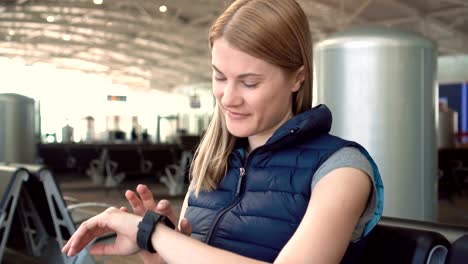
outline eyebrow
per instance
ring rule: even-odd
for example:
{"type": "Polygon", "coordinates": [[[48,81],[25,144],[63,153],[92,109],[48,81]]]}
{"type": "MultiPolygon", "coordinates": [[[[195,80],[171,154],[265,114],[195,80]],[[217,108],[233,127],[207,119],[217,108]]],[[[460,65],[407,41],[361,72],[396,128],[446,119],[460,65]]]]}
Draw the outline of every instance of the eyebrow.
{"type": "MultiPolygon", "coordinates": [[[[236,77],[239,78],[244,78],[250,76],[260,77],[264,75],[261,74],[253,73],[246,73],[242,74],[236,77]]],[[[225,74],[223,73],[214,65],[212,65],[212,68],[219,73],[223,75],[225,74]]]]}

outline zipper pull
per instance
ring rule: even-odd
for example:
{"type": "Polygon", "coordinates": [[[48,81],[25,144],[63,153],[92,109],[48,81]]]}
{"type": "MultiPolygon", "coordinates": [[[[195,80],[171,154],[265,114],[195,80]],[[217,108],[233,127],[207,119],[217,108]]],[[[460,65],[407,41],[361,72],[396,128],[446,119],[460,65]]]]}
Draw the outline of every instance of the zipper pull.
{"type": "Polygon", "coordinates": [[[240,172],[239,177],[240,175],[237,186],[236,195],[237,196],[239,195],[242,181],[243,177],[245,174],[245,169],[242,167],[239,168],[240,172]]]}

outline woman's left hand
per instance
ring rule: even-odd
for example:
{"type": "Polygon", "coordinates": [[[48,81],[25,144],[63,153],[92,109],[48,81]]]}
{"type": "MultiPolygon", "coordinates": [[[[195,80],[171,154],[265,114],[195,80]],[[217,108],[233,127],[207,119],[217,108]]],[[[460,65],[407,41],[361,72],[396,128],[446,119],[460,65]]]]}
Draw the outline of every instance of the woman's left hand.
{"type": "Polygon", "coordinates": [[[93,255],[131,255],[136,253],[141,250],[136,243],[137,227],[142,218],[142,217],[128,213],[113,207],[112,207],[82,223],[63,248],[62,251],[69,256],[74,256],[89,244],[93,239],[110,232],[116,232],[117,237],[113,244],[101,244],[93,245],[88,252],[93,255]]]}
{"type": "MultiPolygon", "coordinates": [[[[168,200],[160,200],[157,204],[154,198],[154,196],[150,189],[144,184],[139,184],[136,188],[136,192],[128,190],[126,191],[125,196],[127,200],[133,209],[133,213],[140,216],[144,216],[145,212],[148,210],[154,211],[169,218],[177,227],[177,218],[174,212],[173,208],[168,200]]],[[[139,255],[143,262],[143,264],[160,264],[165,262],[158,253],[151,253],[145,250],[139,251],[139,255]]],[[[184,218],[180,223],[176,230],[188,236],[191,234],[192,230],[188,220],[184,218]]],[[[128,209],[122,206],[121,210],[128,212],[128,209]]]]}

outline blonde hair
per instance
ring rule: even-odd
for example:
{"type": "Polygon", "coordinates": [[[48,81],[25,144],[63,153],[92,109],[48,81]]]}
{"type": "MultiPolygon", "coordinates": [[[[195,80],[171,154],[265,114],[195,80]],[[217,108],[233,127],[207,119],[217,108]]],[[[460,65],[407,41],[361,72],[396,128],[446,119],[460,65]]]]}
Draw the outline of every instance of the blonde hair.
{"type": "MultiPolygon", "coordinates": [[[[293,0],[237,0],[229,6],[223,14],[212,25],[209,36],[209,42],[211,49],[215,40],[222,38],[226,40],[234,47],[250,55],[261,59],[278,66],[288,73],[293,73],[303,66],[305,78],[301,88],[293,95],[292,109],[294,116],[312,108],[312,46],[307,17],[297,2],[293,0]]],[[[209,191],[215,189],[227,170],[229,156],[233,149],[237,138],[230,134],[226,127],[223,114],[217,101],[212,119],[204,136],[196,152],[191,167],[192,187],[197,195],[201,191],[209,191]]]]}

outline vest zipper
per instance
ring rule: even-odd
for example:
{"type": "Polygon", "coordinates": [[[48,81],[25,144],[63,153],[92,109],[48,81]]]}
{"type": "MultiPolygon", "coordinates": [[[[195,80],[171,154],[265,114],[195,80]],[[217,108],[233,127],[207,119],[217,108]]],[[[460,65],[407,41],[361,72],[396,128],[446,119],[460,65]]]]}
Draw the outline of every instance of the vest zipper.
{"type": "Polygon", "coordinates": [[[232,204],[219,213],[214,222],[214,223],[211,228],[207,234],[205,241],[208,244],[210,244],[213,236],[213,232],[214,234],[216,229],[217,231],[218,224],[221,219],[225,214],[227,212],[230,210],[240,202],[241,198],[242,198],[240,194],[244,180],[243,180],[246,173],[246,171],[244,167],[240,167],[239,170],[239,179],[237,185],[236,194],[236,198],[232,204]]]}
{"type": "Polygon", "coordinates": [[[236,197],[240,195],[239,194],[241,189],[242,182],[245,174],[245,169],[246,168],[242,167],[238,170],[240,170],[239,175],[240,176],[238,181],[236,193],[236,197]]]}

